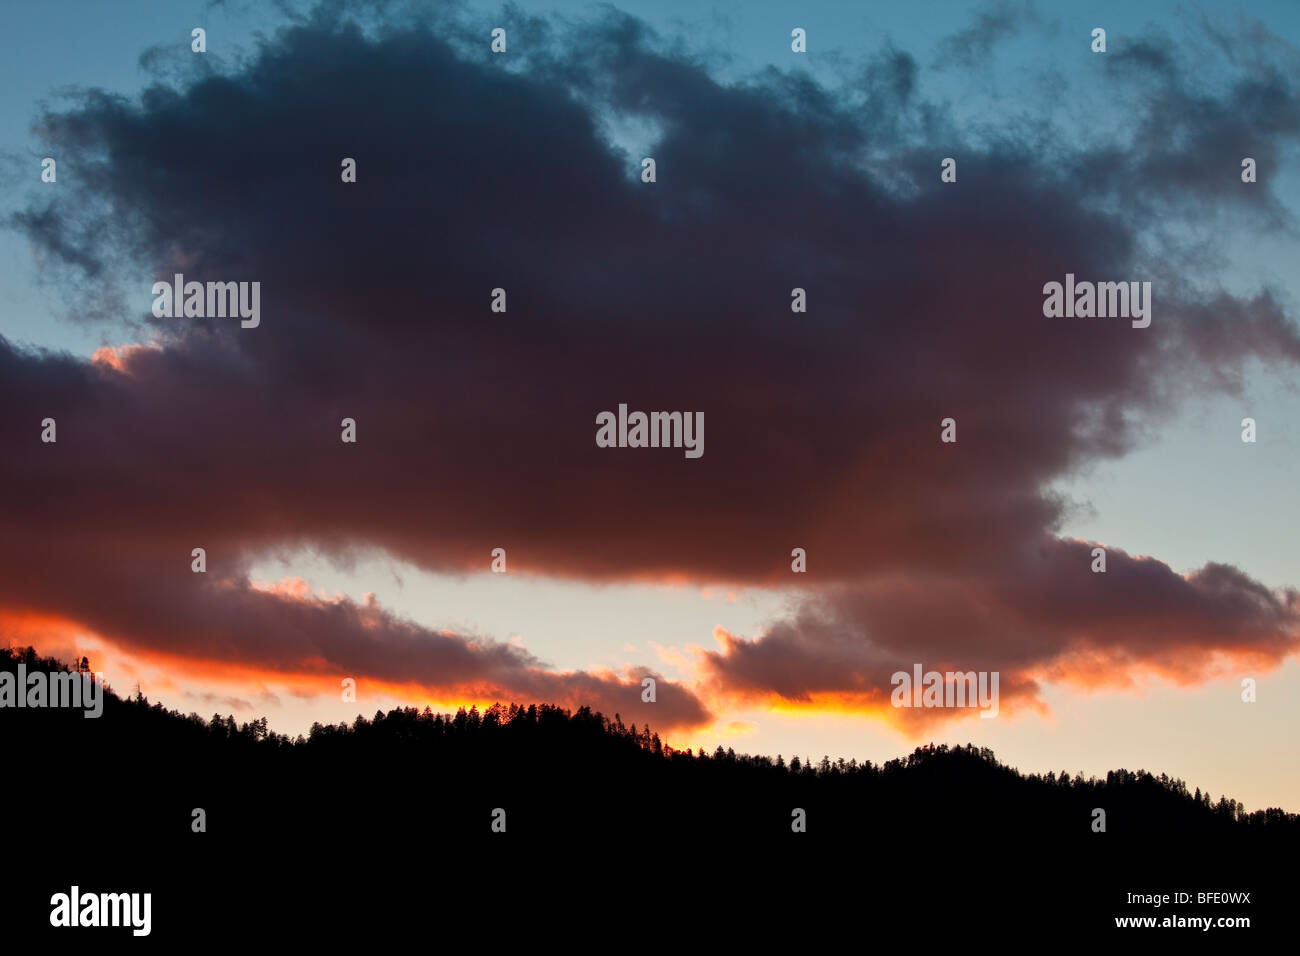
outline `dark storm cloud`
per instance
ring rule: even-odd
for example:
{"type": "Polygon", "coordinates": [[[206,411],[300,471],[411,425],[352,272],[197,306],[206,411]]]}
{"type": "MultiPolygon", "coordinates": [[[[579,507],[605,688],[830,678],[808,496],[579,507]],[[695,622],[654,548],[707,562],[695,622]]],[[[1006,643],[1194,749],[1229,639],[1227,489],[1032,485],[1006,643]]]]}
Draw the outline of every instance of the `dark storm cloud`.
{"type": "MultiPolygon", "coordinates": [[[[1300,359],[1300,336],[1271,296],[1203,302],[1180,279],[1187,262],[1161,261],[1150,329],[1114,319],[1044,319],[1041,286],[1072,272],[1085,279],[1145,279],[1143,210],[1172,214],[1203,199],[1266,218],[1279,208],[1266,179],[1244,194],[1233,160],[1171,158],[1175,145],[1249,134],[1261,156],[1295,141],[1296,96],[1282,74],[1261,63],[1251,76],[1188,92],[1171,56],[1096,71],[1121,96],[1157,76],[1159,96],[1134,122],[1136,145],[1038,148],[1047,126],[975,144],[921,96],[915,59],[888,47],[868,67],[880,81],[865,95],[774,72],[726,86],[631,19],[612,13],[567,33],[535,20],[523,23],[506,58],[488,54],[485,33],[456,22],[359,27],[334,3],[273,38],[241,69],[149,89],[137,102],[94,92],[40,122],[74,176],[12,221],[84,283],[124,260],[157,277],[262,282],[262,324],[248,331],[229,319],[147,319],[156,345],[92,364],[0,346],[4,496],[31,505],[0,517],[9,554],[0,603],[56,612],[146,649],[288,669],[310,660],[432,687],[471,684],[610,700],[638,685],[550,672],[514,648],[436,634],[377,611],[256,591],[245,580],[250,561],[268,549],[309,543],[337,553],[374,546],[430,569],[484,570],[492,547],[507,546],[512,570],[587,578],[687,577],[788,585],[791,547],[807,547],[814,580],[847,588],[848,598],[811,591],[804,614],[773,629],[757,651],[737,643],[708,662],[717,685],[822,686],[849,652],[856,674],[893,660],[907,639],[918,652],[942,651],[978,606],[1002,618],[979,628],[981,653],[1012,671],[1062,659],[1093,632],[1056,621],[1013,584],[1034,549],[1075,549],[1052,538],[1064,512],[1048,483],[1093,460],[1126,452],[1136,433],[1194,381],[1229,387],[1249,358],[1300,359]],[[595,416],[623,402],[632,409],[704,411],[706,453],[595,447],[595,416]],[[605,134],[630,118],[657,132],[624,155],[605,134]],[[187,555],[204,545],[220,584],[194,586],[187,555]],[[928,587],[962,596],[945,622],[928,619],[928,587]],[[829,614],[864,642],[849,646],[812,623],[829,614]],[[959,156],[960,184],[940,184],[938,160],[959,156]],[[38,421],[58,418],[58,445],[40,444],[38,421]],[[658,183],[639,182],[641,155],[657,158],[658,183]],[[940,419],[957,418],[959,443],[939,443],[940,419]],[[341,418],[357,419],[358,444],[339,442],[341,418]],[[808,289],[809,313],[790,313],[794,286],[808,289]],[[357,159],[358,183],[340,183],[341,158],[357,159]],[[507,289],[509,312],[488,311],[492,288],[507,289]],[[918,147],[917,130],[941,134],[943,149],[918,147]],[[881,584],[912,579],[906,602],[881,584]],[[1175,175],[1153,185],[1147,174],[1168,162],[1175,175]]],[[[1295,645],[1295,607],[1288,597],[1263,616],[1242,596],[1258,586],[1239,574],[1222,587],[1171,584],[1148,606],[1101,598],[1118,613],[1173,614],[1189,594],[1219,637],[1206,643],[1177,627],[1153,629],[1165,647],[1284,650],[1295,645]]],[[[1053,559],[1042,593],[1069,598],[1087,565],[1053,559]]],[[[1011,28],[990,20],[954,48],[977,50],[1011,28]]],[[[678,723],[705,720],[704,705],[681,688],[678,723]]]]}

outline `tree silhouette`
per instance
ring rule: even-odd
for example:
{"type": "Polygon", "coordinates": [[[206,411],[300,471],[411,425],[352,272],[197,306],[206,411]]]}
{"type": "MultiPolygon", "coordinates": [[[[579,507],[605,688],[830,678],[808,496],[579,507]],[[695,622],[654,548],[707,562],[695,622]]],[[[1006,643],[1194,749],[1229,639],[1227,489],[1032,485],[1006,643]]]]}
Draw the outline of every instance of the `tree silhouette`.
{"type": "MultiPolygon", "coordinates": [[[[16,839],[33,839],[32,859],[52,859],[40,841],[65,830],[69,818],[89,825],[104,866],[163,859],[197,886],[239,881],[253,860],[296,860],[331,847],[343,862],[368,847],[400,847],[424,860],[492,860],[495,866],[535,866],[535,840],[553,841],[575,858],[688,860],[701,853],[758,857],[754,867],[789,867],[805,880],[813,869],[896,868],[902,860],[925,859],[993,886],[1020,873],[1022,894],[1026,867],[1045,874],[1038,905],[1101,894],[1099,887],[1138,886],[1140,867],[1196,850],[1179,879],[1200,865],[1205,887],[1231,874],[1268,872],[1255,858],[1293,857],[1300,846],[1300,816],[1275,808],[1250,812],[1226,795],[1213,804],[1207,794],[1167,775],[1118,768],[1099,778],[1023,774],[999,762],[989,748],[929,744],[882,763],[758,755],[674,749],[646,726],[627,727],[590,709],[510,703],[443,714],[407,706],[336,724],[313,723],[306,737],[289,738],[270,729],[265,717],[238,724],[231,715],[184,715],[142,698],[123,699],[106,689],[101,719],[53,708],[0,709],[8,767],[42,769],[26,775],[6,818],[21,822],[16,839]],[[509,842],[489,842],[488,815],[494,806],[507,809],[509,842]],[[188,821],[193,807],[205,808],[211,840],[197,846],[188,821]],[[75,778],[51,769],[53,755],[79,753],[75,778]],[[798,806],[808,814],[807,833],[791,832],[791,811],[798,806]],[[1098,806],[1107,812],[1107,832],[1093,833],[1088,822],[1098,806]],[[1066,878],[1076,887],[1072,898],[1059,889],[1066,878]]],[[[62,667],[26,649],[0,652],[0,669],[62,667]]],[[[51,865],[51,879],[67,884],[67,869],[51,865]]]]}

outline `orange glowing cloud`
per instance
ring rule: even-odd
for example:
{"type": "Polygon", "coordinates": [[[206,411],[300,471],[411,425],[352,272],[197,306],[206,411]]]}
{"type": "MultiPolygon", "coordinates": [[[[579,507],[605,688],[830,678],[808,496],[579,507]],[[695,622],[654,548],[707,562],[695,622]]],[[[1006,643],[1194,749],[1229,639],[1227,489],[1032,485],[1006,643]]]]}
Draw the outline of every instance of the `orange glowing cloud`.
{"type": "Polygon", "coordinates": [[[150,351],[157,351],[160,347],[155,343],[148,344],[130,344],[119,346],[104,346],[95,350],[91,358],[91,364],[98,367],[110,369],[118,373],[129,374],[131,364],[134,359],[150,351]]]}
{"type": "Polygon", "coordinates": [[[1300,595],[1291,590],[1271,591],[1230,566],[1211,564],[1191,574],[1177,574],[1161,562],[1110,549],[1106,574],[1090,571],[1091,542],[1047,538],[1036,548],[1005,553],[1003,563],[992,563],[978,576],[889,576],[808,595],[792,615],[751,640],[717,629],[718,651],[694,649],[696,673],[702,689],[717,708],[729,703],[762,706],[775,712],[854,713],[904,728],[972,716],[972,708],[897,708],[890,705],[891,675],[919,666],[925,671],[998,673],[1001,713],[1047,712],[1038,692],[1043,681],[1083,689],[1137,689],[1153,679],[1188,687],[1246,669],[1259,673],[1275,668],[1300,647],[1300,595]]]}

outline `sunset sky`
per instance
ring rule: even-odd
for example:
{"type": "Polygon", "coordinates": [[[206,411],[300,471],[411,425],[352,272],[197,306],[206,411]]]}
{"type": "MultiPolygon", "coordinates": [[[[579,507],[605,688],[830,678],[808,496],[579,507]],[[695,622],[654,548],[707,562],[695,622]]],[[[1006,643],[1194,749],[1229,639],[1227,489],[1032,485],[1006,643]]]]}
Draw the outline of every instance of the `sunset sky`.
{"type": "Polygon", "coordinates": [[[1300,810],[1300,542],[1299,274],[1300,11],[1294,4],[1054,3],[807,4],[674,2],[424,5],[331,3],[293,15],[260,3],[177,3],[6,5],[0,31],[20,39],[0,69],[0,219],[0,639],[91,662],[121,694],[135,689],[182,711],[233,713],[289,733],[394,706],[549,701],[648,722],[675,746],[882,761],[930,740],[981,744],[1024,772],[1152,769],[1247,804],[1300,810]],[[890,674],[913,667],[1000,672],[1000,715],[890,708],[890,674]],[[261,324],[151,316],[151,284],[179,272],[191,280],[261,281],[261,324]],[[1043,317],[1042,286],[1065,277],[1153,283],[1153,323],[1043,317]],[[595,417],[618,408],[704,411],[706,451],[597,448],[595,417]],[[791,288],[807,288],[808,313],[790,312],[791,288]],[[357,158],[358,182],[340,182],[341,158],[357,158]],[[939,182],[942,158],[957,158],[958,182],[939,182]],[[358,443],[339,441],[341,418],[356,418],[358,443]],[[641,703],[641,677],[658,679],[658,701],[641,703]],[[657,159],[657,183],[640,182],[641,157],[657,159]],[[57,158],[57,184],[39,181],[44,156],[57,158]],[[194,26],[207,29],[208,54],[190,52],[194,26]],[[357,703],[339,700],[342,677],[358,680],[357,703]],[[790,52],[792,28],[807,29],[808,53],[790,52]],[[508,312],[489,311],[492,288],[508,290],[508,312]],[[495,26],[508,30],[506,54],[487,48],[495,26]],[[1258,160],[1259,182],[1240,181],[1244,156],[1258,160]],[[207,574],[190,572],[193,547],[207,549],[207,574]],[[958,421],[957,444],[938,441],[946,416],[958,421]],[[492,549],[506,549],[508,573],[489,572],[492,549]],[[58,443],[40,442],[44,417],[57,419],[58,443]],[[1089,571],[1097,545],[1107,547],[1107,574],[1089,571]],[[808,573],[791,573],[794,547],[807,549],[808,573]],[[1240,441],[1244,417],[1258,421],[1258,442],[1240,441]],[[1242,678],[1257,680],[1257,703],[1241,702],[1242,678]],[[1100,25],[1109,51],[1088,50],[1100,25]]]}

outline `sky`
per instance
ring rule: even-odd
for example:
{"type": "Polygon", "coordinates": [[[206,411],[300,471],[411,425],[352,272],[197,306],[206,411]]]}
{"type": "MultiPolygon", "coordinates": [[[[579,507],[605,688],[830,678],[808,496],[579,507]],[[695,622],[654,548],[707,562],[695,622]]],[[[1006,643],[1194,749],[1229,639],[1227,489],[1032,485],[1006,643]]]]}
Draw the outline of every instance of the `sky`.
{"type": "Polygon", "coordinates": [[[1300,808],[1297,443],[1296,72],[1300,17],[1293,5],[934,3],[924,18],[897,5],[834,4],[209,5],[30,4],[0,11],[4,34],[23,38],[5,62],[0,110],[0,376],[4,559],[0,635],[48,653],[86,654],[113,684],[188,712],[262,716],[287,733],[391,707],[547,700],[650,722],[672,745],[885,761],[929,740],[981,744],[1026,773],[1146,768],[1255,807],[1300,808]],[[1000,714],[892,708],[890,674],[913,667],[1000,672],[1000,714]],[[633,409],[703,410],[706,453],[596,447],[594,416],[623,402],[633,409]],[[202,279],[262,282],[262,322],[151,316],[152,283],[177,271],[202,279]],[[1153,323],[1043,316],[1041,287],[1065,276],[1153,282],[1153,323]],[[1241,157],[1258,159],[1258,183],[1240,182],[1241,157]],[[340,182],[340,159],[357,158],[358,182],[340,182]],[[342,417],[358,421],[356,444],[339,442],[342,417]],[[794,286],[808,289],[808,312],[789,311],[794,286]],[[507,53],[487,49],[494,26],[507,29],[507,53]],[[656,157],[657,182],[640,182],[641,157],[656,157]],[[939,181],[942,158],[957,158],[957,183],[939,181]],[[40,182],[44,156],[57,158],[57,183],[40,182]],[[807,549],[807,573],[791,572],[791,548],[807,549]],[[945,416],[957,419],[958,442],[939,442],[945,416]],[[340,678],[357,679],[357,702],[340,700],[340,678]],[[807,30],[808,53],[790,51],[792,28],[807,30]],[[57,419],[58,442],[40,442],[44,417],[57,419]],[[505,314],[488,309],[494,287],[509,293],[505,314]],[[193,27],[207,30],[207,53],[190,51],[193,27]],[[1257,419],[1258,441],[1241,442],[1242,418],[1257,419]],[[1089,569],[1097,545],[1108,549],[1104,576],[1089,569]],[[643,677],[659,681],[656,702],[641,701],[643,677]],[[1107,29],[1107,53],[1089,50],[1097,26],[1107,29]],[[193,574],[190,549],[202,546],[208,570],[193,574]],[[489,570],[496,547],[507,550],[507,573],[489,570]],[[1257,702],[1240,700],[1244,677],[1257,680],[1257,702]]]}

